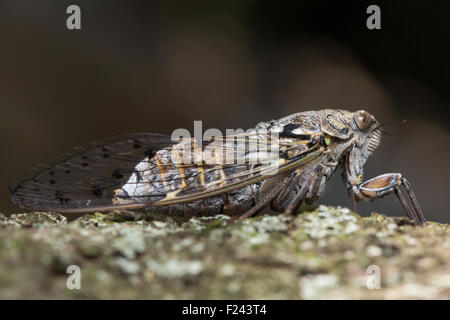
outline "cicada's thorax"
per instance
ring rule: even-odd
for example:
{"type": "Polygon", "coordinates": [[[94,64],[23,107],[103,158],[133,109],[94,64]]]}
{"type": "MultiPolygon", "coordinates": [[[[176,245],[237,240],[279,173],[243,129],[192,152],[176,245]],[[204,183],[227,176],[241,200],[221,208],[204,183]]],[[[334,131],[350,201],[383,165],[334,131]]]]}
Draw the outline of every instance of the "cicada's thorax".
{"type": "Polygon", "coordinates": [[[272,209],[281,212],[285,210],[288,205],[298,193],[302,186],[307,185],[307,190],[303,199],[309,204],[316,200],[322,195],[329,180],[339,166],[343,165],[343,161],[346,153],[354,142],[354,128],[350,125],[351,121],[351,112],[340,110],[325,109],[317,112],[315,111],[299,113],[280,119],[279,124],[283,125],[283,129],[280,132],[280,137],[291,137],[294,139],[309,139],[308,144],[312,144],[318,141],[326,149],[319,157],[299,167],[291,173],[292,178],[286,188],[271,204],[272,209]]]}
{"type": "MultiPolygon", "coordinates": [[[[349,128],[345,129],[344,123],[339,121],[338,116],[327,114],[325,110],[320,112],[313,111],[294,114],[284,118],[258,124],[254,129],[275,132],[279,135],[280,147],[279,157],[285,160],[289,160],[301,153],[306,153],[314,146],[321,145],[327,150],[317,158],[304,164],[292,171],[281,175],[275,175],[256,183],[218,195],[203,199],[184,203],[150,207],[150,211],[160,214],[165,214],[181,216],[210,215],[223,214],[239,216],[260,201],[278,183],[288,175],[294,176],[289,184],[277,198],[272,203],[272,209],[282,212],[303,184],[308,183],[310,186],[304,200],[312,201],[318,198],[322,193],[327,182],[339,164],[343,153],[348,146],[351,134],[349,128]],[[310,178],[317,165],[323,166],[323,171],[312,182],[310,178]],[[283,149],[283,142],[291,146],[295,144],[295,148],[283,149]]],[[[187,184],[194,185],[207,189],[211,185],[223,182],[226,178],[241,172],[247,172],[253,165],[230,166],[222,169],[209,171],[199,166],[187,168],[174,162],[173,150],[183,150],[182,145],[175,145],[174,148],[162,150],[138,164],[127,183],[116,194],[115,202],[140,201],[159,200],[176,191],[184,188],[187,184]]],[[[223,159],[220,149],[213,149],[206,154],[211,154],[218,159],[216,164],[220,164],[223,159]]],[[[233,146],[225,144],[224,150],[232,150],[233,146]]],[[[192,154],[193,159],[198,155],[192,154]]]]}

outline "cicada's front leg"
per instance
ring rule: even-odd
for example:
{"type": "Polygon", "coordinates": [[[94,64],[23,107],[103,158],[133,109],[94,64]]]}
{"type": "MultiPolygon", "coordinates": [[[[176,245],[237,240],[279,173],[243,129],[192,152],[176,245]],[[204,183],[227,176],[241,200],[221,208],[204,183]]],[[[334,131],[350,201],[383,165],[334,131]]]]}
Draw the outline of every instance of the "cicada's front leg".
{"type": "Polygon", "coordinates": [[[398,198],[408,218],[415,221],[414,216],[420,224],[424,225],[426,221],[421,209],[409,182],[399,173],[389,173],[380,175],[362,183],[362,168],[358,166],[360,159],[358,156],[358,152],[351,152],[347,160],[346,176],[349,187],[349,192],[354,200],[355,196],[358,201],[371,200],[383,197],[394,192],[398,198]],[[400,188],[402,185],[405,189],[413,210],[411,210],[403,193],[400,188]]]}
{"type": "Polygon", "coordinates": [[[420,224],[424,225],[426,221],[413,191],[408,181],[398,173],[389,173],[387,174],[380,175],[358,185],[352,186],[352,193],[359,199],[375,199],[383,197],[388,194],[395,193],[399,200],[409,219],[414,220],[414,215],[420,224]],[[412,205],[414,214],[412,213],[404,195],[400,189],[400,185],[404,187],[407,193],[409,200],[412,205]]]}

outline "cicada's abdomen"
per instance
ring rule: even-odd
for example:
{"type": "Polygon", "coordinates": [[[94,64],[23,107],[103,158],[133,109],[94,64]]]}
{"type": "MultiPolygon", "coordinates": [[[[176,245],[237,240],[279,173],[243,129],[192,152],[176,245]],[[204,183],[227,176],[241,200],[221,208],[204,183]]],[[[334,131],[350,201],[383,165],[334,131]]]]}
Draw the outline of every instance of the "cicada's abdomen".
{"type": "MultiPolygon", "coordinates": [[[[175,153],[182,148],[175,146],[175,148],[160,150],[151,158],[147,157],[137,164],[133,172],[126,183],[120,188],[116,190],[116,194],[113,200],[113,204],[122,204],[140,202],[156,202],[160,200],[170,198],[172,194],[186,190],[187,187],[206,191],[211,188],[233,182],[229,177],[247,172],[250,165],[226,166],[217,170],[213,165],[223,165],[223,158],[218,156],[220,150],[209,150],[208,155],[216,154],[215,162],[208,159],[208,164],[192,166],[183,164],[180,158],[184,155],[180,153],[178,157],[174,157],[175,153]]],[[[223,194],[185,203],[156,206],[150,206],[149,211],[159,214],[166,214],[180,216],[206,216],[219,214],[234,215],[240,215],[254,205],[260,183],[255,183],[223,194]]],[[[195,161],[195,155],[192,155],[193,161],[195,161]]]]}

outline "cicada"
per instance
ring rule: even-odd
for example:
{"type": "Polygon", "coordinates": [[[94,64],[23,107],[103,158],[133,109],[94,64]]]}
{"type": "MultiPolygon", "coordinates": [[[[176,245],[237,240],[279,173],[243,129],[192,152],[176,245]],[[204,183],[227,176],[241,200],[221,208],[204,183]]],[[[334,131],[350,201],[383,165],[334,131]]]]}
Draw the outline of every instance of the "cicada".
{"type": "Polygon", "coordinates": [[[397,196],[408,218],[422,224],[426,223],[423,214],[409,182],[399,173],[383,174],[363,182],[363,166],[380,144],[383,127],[372,115],[363,110],[352,112],[341,110],[327,109],[322,110],[296,113],[277,120],[260,123],[252,130],[240,134],[219,136],[203,141],[192,138],[181,141],[167,135],[148,133],[127,134],[101,140],[82,146],[35,167],[24,176],[9,184],[13,203],[24,208],[65,213],[139,209],[165,215],[189,216],[224,214],[236,217],[247,218],[266,208],[289,215],[296,213],[302,202],[310,204],[322,195],[329,180],[337,169],[341,168],[346,187],[354,205],[358,201],[372,200],[393,193],[397,196]],[[259,147],[271,145],[270,151],[261,151],[259,147]],[[225,161],[230,156],[238,161],[225,161]]]}

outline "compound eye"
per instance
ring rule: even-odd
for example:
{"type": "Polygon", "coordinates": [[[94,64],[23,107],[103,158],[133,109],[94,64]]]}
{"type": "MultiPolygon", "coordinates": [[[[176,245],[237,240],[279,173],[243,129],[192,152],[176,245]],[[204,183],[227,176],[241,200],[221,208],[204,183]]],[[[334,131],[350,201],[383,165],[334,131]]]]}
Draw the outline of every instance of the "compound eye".
{"type": "Polygon", "coordinates": [[[370,126],[372,122],[372,119],[371,115],[367,112],[363,110],[360,110],[354,113],[354,118],[355,122],[360,130],[364,131],[367,130],[370,126]]]}

